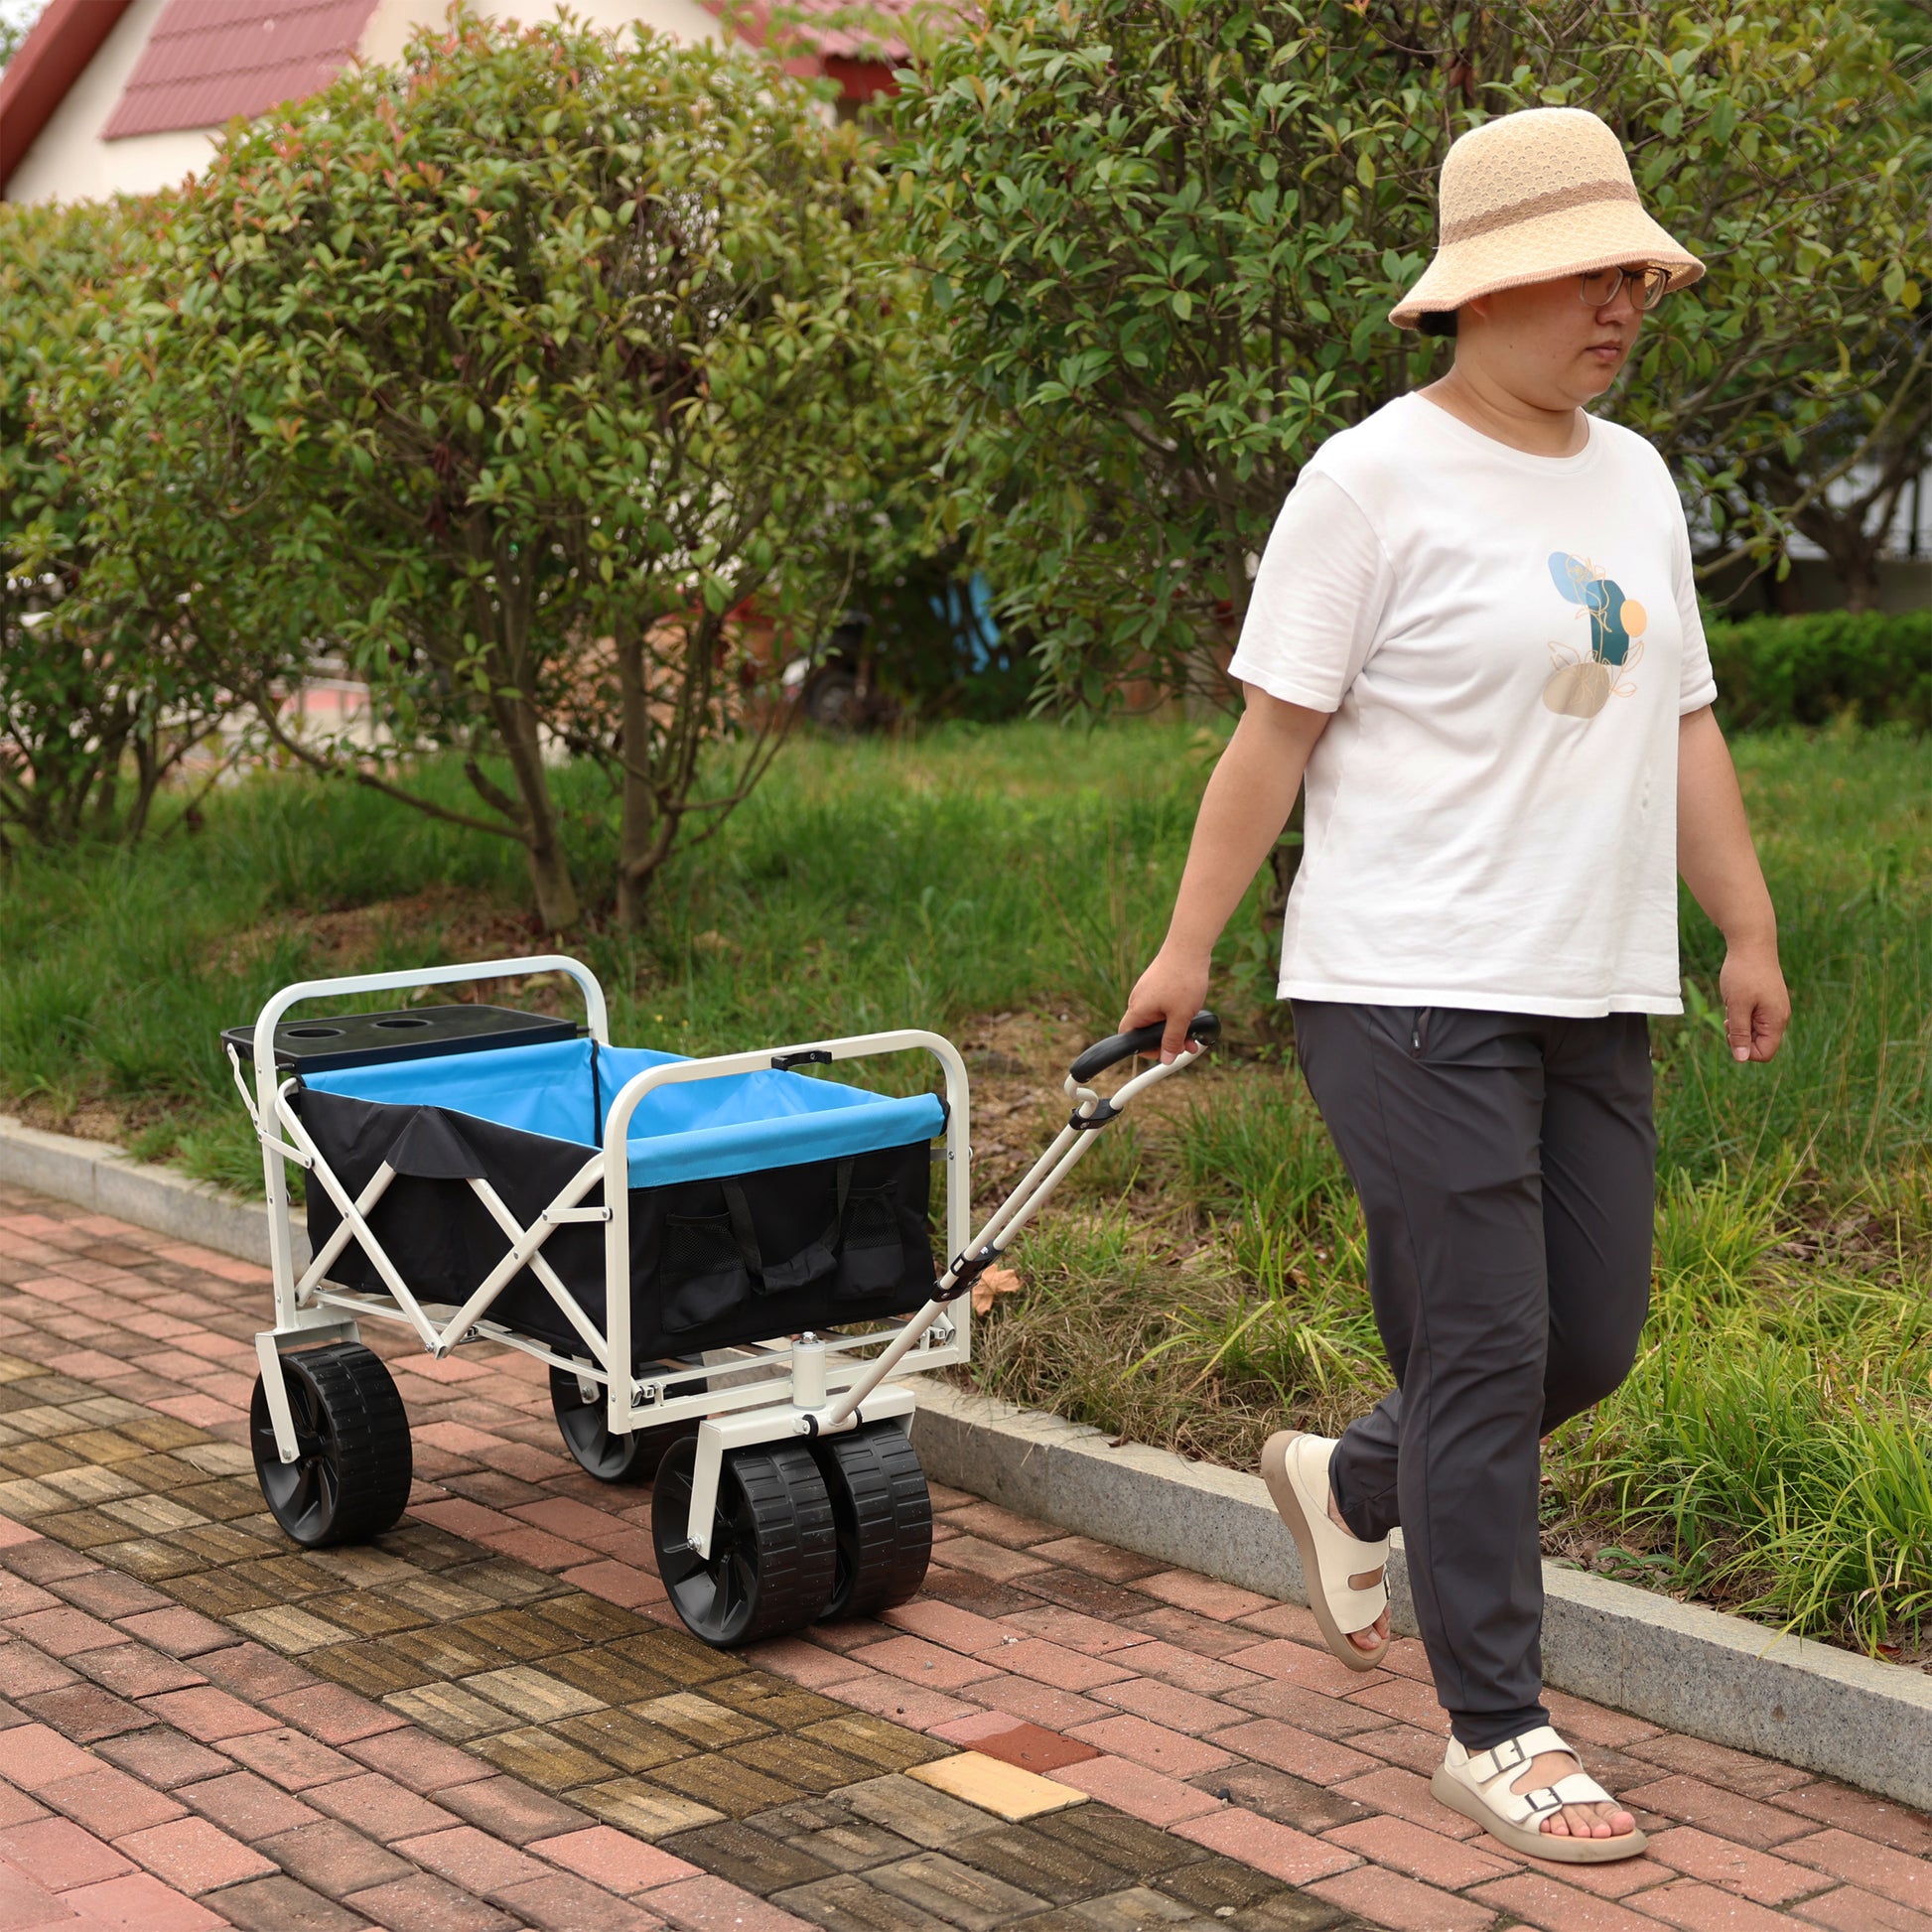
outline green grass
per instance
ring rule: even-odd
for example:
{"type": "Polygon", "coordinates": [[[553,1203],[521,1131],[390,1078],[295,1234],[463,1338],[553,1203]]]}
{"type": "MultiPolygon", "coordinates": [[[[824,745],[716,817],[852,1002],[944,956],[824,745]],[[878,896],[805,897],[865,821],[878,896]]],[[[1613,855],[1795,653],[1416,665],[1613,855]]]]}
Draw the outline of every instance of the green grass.
{"type": "MultiPolygon", "coordinates": [[[[796,746],[720,838],[669,871],[647,939],[594,927],[570,940],[606,982],[619,1037],[694,1052],[884,1026],[954,1026],[964,1015],[1045,1003],[1085,1017],[1117,1012],[1116,984],[1163,924],[1174,854],[1183,850],[1199,776],[1186,734],[1145,742],[1023,725],[995,735],[960,727],[918,745],[796,746]]],[[[139,850],[23,860],[0,885],[0,1090],[66,1113],[87,1104],[131,1117],[150,1157],[178,1157],[195,1172],[246,1187],[255,1163],[215,1036],[292,979],[347,969],[312,917],[382,906],[351,964],[366,971],[441,961],[474,925],[479,903],[498,907],[496,949],[545,950],[533,927],[511,946],[524,896],[518,853],[506,843],[464,834],[362,790],[286,777],[246,785],[211,802],[199,833],[177,827],[139,850]],[[421,915],[399,902],[443,889],[451,897],[421,915]]],[[[565,779],[585,879],[608,854],[598,792],[565,779]]],[[[462,780],[435,773],[454,800],[462,780]]]]}
{"type": "MultiPolygon", "coordinates": [[[[1662,1160],[1653,1316],[1625,1387],[1551,1441],[1545,1546],[1556,1554],[1838,1641],[1917,1659],[1932,1636],[1932,814],[1924,745],[1899,732],[1748,737],[1736,749],[1780,919],[1797,1016],[1785,1052],[1769,1067],[1732,1065],[1715,1013],[1718,936],[1686,905],[1687,1015],[1656,1027],[1662,1160]]],[[[611,989],[617,1037],[693,1052],[904,1024],[975,1037],[1021,1029],[1033,1086],[1049,1091],[1058,1070],[1038,1040],[1107,1030],[1163,927],[1215,737],[1179,726],[1083,730],[1029,724],[841,746],[799,742],[718,839],[672,866],[644,937],[592,926],[571,941],[611,989]]],[[[1331,1432],[1377,1399],[1388,1379],[1367,1301],[1360,1216],[1313,1107],[1291,1067],[1254,901],[1232,921],[1214,996],[1229,1020],[1228,1047],[1106,1136],[1018,1253],[1025,1286],[977,1328],[975,1373],[982,1386],[1196,1455],[1243,1462],[1284,1418],[1331,1432]]],[[[138,1152],[252,1191],[260,1171],[214,1035],[294,978],[534,948],[515,850],[436,824],[367,793],[283,776],[239,787],[142,850],[23,862],[0,881],[0,1090],[40,1119],[118,1133],[138,1152]]],[[[609,862],[609,821],[598,792],[565,773],[571,839],[586,882],[609,862]]],[[[1023,1094],[1015,1143],[1035,1131],[1023,1094]]]]}

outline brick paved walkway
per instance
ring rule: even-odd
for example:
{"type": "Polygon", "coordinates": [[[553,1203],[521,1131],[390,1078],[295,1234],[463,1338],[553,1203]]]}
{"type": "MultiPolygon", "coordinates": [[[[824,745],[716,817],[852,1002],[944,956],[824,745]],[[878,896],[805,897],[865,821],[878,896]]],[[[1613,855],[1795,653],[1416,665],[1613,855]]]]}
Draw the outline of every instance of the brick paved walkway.
{"type": "Polygon", "coordinates": [[[297,1554],[263,1514],[243,1444],[263,1272],[0,1187],[0,1932],[50,1926],[343,1932],[373,1924],[415,1932],[591,1932],[671,1924],[691,1932],[1028,1927],[1039,1932],[1391,1927],[1444,1932],[1525,1924],[1560,1932],[1932,1928],[1932,1821],[1826,1781],[1556,1695],[1553,1715],[1652,1836],[1646,1858],[1583,1869],[1517,1859],[1428,1795],[1446,1729],[1417,1644],[1398,1641],[1385,1669],[1356,1675],[1325,1655],[1306,1611],[1135,1558],[945,1490],[926,1592],[880,1623],[848,1623],[724,1658],[681,1633],[650,1569],[647,1492],[596,1485],[561,1450],[536,1365],[506,1350],[437,1364],[401,1349],[390,1356],[415,1425],[418,1486],[405,1524],[372,1549],[297,1554]],[[973,1752],[1041,1773],[1072,1805],[1013,1823],[919,1781],[965,1762],[973,1752]]]}

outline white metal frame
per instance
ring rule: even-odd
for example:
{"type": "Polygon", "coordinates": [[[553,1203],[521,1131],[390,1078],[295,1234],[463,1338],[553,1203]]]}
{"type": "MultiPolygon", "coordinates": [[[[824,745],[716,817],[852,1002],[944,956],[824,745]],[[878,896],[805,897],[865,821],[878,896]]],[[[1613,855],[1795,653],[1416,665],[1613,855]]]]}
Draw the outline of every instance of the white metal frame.
{"type": "Polygon", "coordinates": [[[264,1390],[281,1460],[295,1461],[298,1442],[278,1356],[308,1342],[359,1338],[359,1318],[399,1321],[439,1359],[471,1339],[496,1341],[576,1374],[587,1398],[604,1388],[607,1428],[615,1434],[690,1420],[700,1424],[687,1537],[706,1558],[723,1456],[731,1449],[909,1417],[914,1397],[898,1378],[969,1360],[971,1315],[965,1289],[1021,1231],[1082,1157],[1100,1127],[1147,1087],[1190,1064],[1201,1048],[1131,1078],[1107,1101],[1068,1075],[1064,1089],[1076,1105],[1069,1124],[975,1237],[970,1239],[970,1100],[967,1070],[957,1047],[935,1033],[901,1030],[667,1063],[644,1070],[621,1087],[607,1114],[603,1143],[529,1227],[522,1227],[486,1179],[468,1182],[512,1245],[460,1308],[419,1302],[381,1247],[366,1219],[396,1175],[386,1163],[353,1198],[331,1170],[289,1101],[295,1082],[276,1078],[274,1033],[291,1008],[311,1000],[560,971],[583,990],[590,1035],[609,1046],[608,1007],[591,969],[565,955],[544,956],[299,982],[266,1003],[253,1030],[252,1094],[232,1047],[229,1058],[263,1150],[276,1324],[255,1337],[264,1390]],[[854,1335],[802,1334],[716,1352],[724,1368],[756,1367],[763,1373],[724,1388],[675,1391],[699,1372],[688,1366],[636,1378],[612,1368],[631,1361],[628,1128],[637,1107],[659,1086],[766,1070],[790,1061],[829,1062],[921,1049],[934,1055],[944,1072],[947,1103],[945,1150],[947,1241],[953,1257],[925,1307],[897,1324],[854,1335]],[[601,1333],[541,1252],[556,1227],[600,1222],[604,1229],[608,1337],[601,1333]],[[494,1299],[527,1267],[583,1341],[583,1355],[567,1357],[488,1318],[494,1299]],[[291,1162],[310,1173],[339,1209],[339,1225],[299,1278],[295,1270],[286,1166],[291,1162]],[[387,1297],[331,1286],[328,1272],[352,1239],[383,1281],[387,1297]],[[601,1179],[603,1205],[580,1204],[601,1179]]]}

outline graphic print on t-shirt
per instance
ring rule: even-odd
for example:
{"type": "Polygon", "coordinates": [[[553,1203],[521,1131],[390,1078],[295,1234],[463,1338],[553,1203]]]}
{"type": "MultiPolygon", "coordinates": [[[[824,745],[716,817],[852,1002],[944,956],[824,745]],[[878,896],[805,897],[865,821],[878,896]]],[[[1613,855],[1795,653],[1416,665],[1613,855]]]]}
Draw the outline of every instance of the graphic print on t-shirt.
{"type": "Polygon", "coordinates": [[[1647,614],[1641,604],[1625,597],[1620,587],[1590,562],[1564,552],[1551,553],[1549,570],[1560,594],[1587,618],[1591,642],[1587,656],[1571,644],[1551,640],[1549,647],[1556,666],[1544,686],[1543,699],[1546,708],[1559,715],[1589,719],[1602,710],[1611,695],[1630,696],[1637,686],[1621,673],[1635,668],[1642,656],[1647,614]]]}

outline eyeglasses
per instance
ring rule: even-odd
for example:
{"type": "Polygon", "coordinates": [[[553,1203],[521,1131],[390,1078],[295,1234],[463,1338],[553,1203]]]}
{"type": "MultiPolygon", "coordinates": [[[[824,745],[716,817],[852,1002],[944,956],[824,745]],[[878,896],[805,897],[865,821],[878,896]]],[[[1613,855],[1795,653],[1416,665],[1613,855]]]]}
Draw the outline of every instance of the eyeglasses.
{"type": "Polygon", "coordinates": [[[1587,308],[1598,309],[1610,305],[1628,280],[1636,307],[1645,312],[1655,310],[1668,291],[1671,271],[1663,266],[1652,264],[1634,268],[1614,267],[1579,275],[1580,298],[1587,308]]]}

